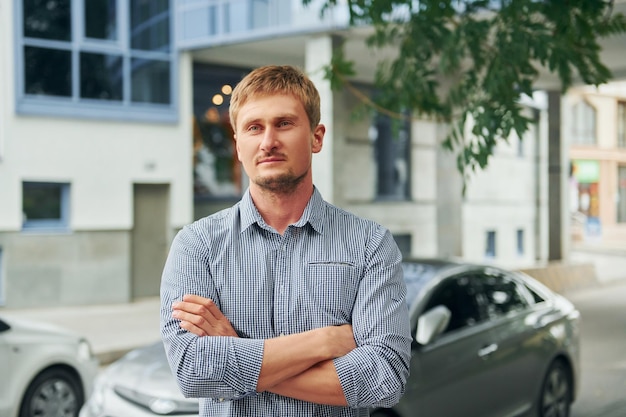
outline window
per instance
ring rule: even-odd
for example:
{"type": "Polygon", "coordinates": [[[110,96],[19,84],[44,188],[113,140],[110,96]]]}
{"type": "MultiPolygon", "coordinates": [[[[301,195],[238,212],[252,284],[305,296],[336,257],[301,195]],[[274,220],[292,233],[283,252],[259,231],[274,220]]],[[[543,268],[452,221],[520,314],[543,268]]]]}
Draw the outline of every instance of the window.
{"type": "Polygon", "coordinates": [[[618,107],[617,109],[618,113],[617,118],[617,148],[626,148],[626,102],[618,102],[618,107]]]}
{"type": "Polygon", "coordinates": [[[483,320],[476,295],[476,279],[471,276],[462,276],[464,275],[450,278],[440,284],[425,307],[424,311],[427,311],[439,305],[445,306],[451,313],[450,321],[444,333],[463,328],[475,325],[483,320]]]}
{"type": "Polygon", "coordinates": [[[409,258],[411,254],[411,234],[394,234],[393,236],[395,241],[399,248],[403,258],[409,258]]]}
{"type": "Polygon", "coordinates": [[[626,165],[618,165],[618,176],[617,205],[617,223],[626,223],[626,165]]]}
{"type": "Polygon", "coordinates": [[[509,278],[501,275],[497,275],[485,274],[482,280],[482,286],[487,313],[490,319],[494,319],[508,314],[514,312],[523,310],[527,308],[529,304],[521,293],[521,289],[516,282],[509,278]]]}
{"type": "Polygon", "coordinates": [[[22,191],[23,230],[67,230],[69,226],[69,184],[63,183],[23,182],[22,191]]]}
{"type": "Polygon", "coordinates": [[[487,231],[486,233],[486,237],[485,256],[488,258],[495,258],[496,254],[496,232],[494,231],[487,231]]]}
{"type": "Polygon", "coordinates": [[[193,68],[193,88],[194,92],[193,113],[194,128],[193,135],[194,163],[194,195],[197,200],[235,199],[240,197],[247,181],[237,157],[229,115],[230,93],[235,86],[250,70],[227,67],[222,67],[196,63],[193,68]]]}
{"type": "Polygon", "coordinates": [[[517,243],[517,255],[519,256],[523,256],[525,252],[524,243],[524,230],[522,229],[518,229],[516,233],[517,243]]]}
{"type": "Polygon", "coordinates": [[[594,145],[597,143],[596,136],[596,110],[586,101],[582,100],[573,106],[572,131],[572,143],[578,145],[594,145]]]}
{"type": "Polygon", "coordinates": [[[373,124],[370,129],[371,140],[374,144],[374,153],[377,172],[377,198],[383,200],[406,200],[410,198],[410,146],[411,138],[409,116],[404,120],[392,119],[389,115],[378,114],[373,117],[373,124]]]}
{"type": "Polygon", "coordinates": [[[17,35],[16,68],[18,90],[16,96],[18,112],[51,115],[71,115],[92,117],[164,121],[176,121],[177,113],[174,105],[175,53],[172,47],[170,1],[166,0],[84,0],[80,1],[62,0],[20,0],[18,8],[22,29],[17,35]]]}
{"type": "Polygon", "coordinates": [[[4,295],[4,271],[3,254],[3,250],[1,246],[0,249],[0,306],[4,305],[6,301],[4,295]]]}

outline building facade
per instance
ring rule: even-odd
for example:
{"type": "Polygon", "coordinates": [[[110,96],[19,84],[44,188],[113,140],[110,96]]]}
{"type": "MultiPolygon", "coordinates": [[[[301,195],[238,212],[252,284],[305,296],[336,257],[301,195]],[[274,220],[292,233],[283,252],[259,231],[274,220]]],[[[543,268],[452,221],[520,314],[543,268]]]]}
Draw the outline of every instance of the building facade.
{"type": "Polygon", "coordinates": [[[135,1],[99,2],[19,0],[0,2],[0,302],[7,307],[24,307],[121,302],[158,293],[159,275],[173,232],[192,219],[193,203],[189,165],[191,148],[189,124],[180,122],[190,111],[191,101],[178,101],[178,97],[190,97],[190,73],[179,71],[181,60],[174,48],[171,23],[172,15],[168,1],[139,2],[135,1]]]}
{"type": "Polygon", "coordinates": [[[322,101],[322,122],[328,127],[323,151],[314,157],[314,182],[324,196],[331,203],[379,222],[391,230],[405,256],[451,256],[520,268],[545,259],[546,223],[546,109],[539,96],[528,107],[538,122],[523,140],[513,137],[500,145],[486,170],[472,178],[465,196],[453,156],[440,146],[447,133],[446,125],[420,120],[397,121],[364,108],[363,97],[373,96],[372,82],[376,62],[391,52],[367,50],[363,42],[368,28],[349,28],[347,16],[333,9],[320,18],[314,3],[306,9],[299,0],[246,1],[156,0],[78,1],[14,0],[0,3],[0,246],[0,306],[27,307],[125,302],[158,294],[160,273],[172,236],[183,225],[237,202],[248,184],[235,155],[227,113],[230,90],[246,72],[262,64],[291,64],[303,68],[318,86],[322,101]],[[332,90],[322,71],[341,44],[347,58],[356,60],[357,75],[344,90],[332,90]]]}
{"type": "Polygon", "coordinates": [[[570,188],[570,210],[572,221],[572,240],[577,244],[623,245],[626,240],[626,82],[616,82],[596,88],[579,88],[571,90],[564,102],[564,114],[568,128],[563,131],[569,143],[569,152],[571,163],[570,188]]]}

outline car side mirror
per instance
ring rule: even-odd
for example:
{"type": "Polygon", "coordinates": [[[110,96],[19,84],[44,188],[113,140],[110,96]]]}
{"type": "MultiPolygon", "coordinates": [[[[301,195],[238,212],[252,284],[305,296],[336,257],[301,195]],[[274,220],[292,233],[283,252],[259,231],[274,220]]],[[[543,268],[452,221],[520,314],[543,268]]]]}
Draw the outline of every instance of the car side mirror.
{"type": "Polygon", "coordinates": [[[415,337],[416,342],[421,345],[425,345],[429,343],[446,329],[450,320],[451,314],[450,310],[446,307],[442,305],[439,305],[429,310],[420,316],[417,323],[417,329],[415,337]]]}
{"type": "Polygon", "coordinates": [[[0,333],[1,333],[10,329],[11,328],[8,323],[0,319],[0,333]]]}

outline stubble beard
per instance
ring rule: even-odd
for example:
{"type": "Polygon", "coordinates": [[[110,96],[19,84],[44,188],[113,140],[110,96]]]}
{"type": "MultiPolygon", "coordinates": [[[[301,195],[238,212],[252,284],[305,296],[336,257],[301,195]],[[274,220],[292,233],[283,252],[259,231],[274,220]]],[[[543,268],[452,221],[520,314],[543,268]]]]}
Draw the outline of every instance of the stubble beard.
{"type": "Polygon", "coordinates": [[[262,189],[268,192],[278,194],[290,194],[295,191],[305,178],[309,170],[298,176],[290,172],[274,176],[262,177],[264,176],[257,176],[253,182],[262,189]]]}

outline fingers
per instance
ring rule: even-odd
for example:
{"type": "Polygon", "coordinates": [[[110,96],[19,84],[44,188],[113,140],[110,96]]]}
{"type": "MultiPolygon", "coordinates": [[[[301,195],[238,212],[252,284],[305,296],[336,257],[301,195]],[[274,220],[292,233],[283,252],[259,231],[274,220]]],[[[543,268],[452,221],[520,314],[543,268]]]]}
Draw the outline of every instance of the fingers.
{"type": "Polygon", "coordinates": [[[230,322],[222,313],[212,300],[204,297],[188,294],[183,297],[183,301],[173,303],[172,308],[172,316],[181,321],[180,327],[199,336],[238,336],[230,322]]]}

